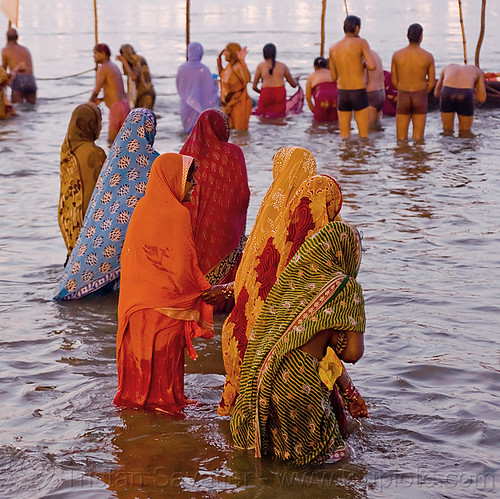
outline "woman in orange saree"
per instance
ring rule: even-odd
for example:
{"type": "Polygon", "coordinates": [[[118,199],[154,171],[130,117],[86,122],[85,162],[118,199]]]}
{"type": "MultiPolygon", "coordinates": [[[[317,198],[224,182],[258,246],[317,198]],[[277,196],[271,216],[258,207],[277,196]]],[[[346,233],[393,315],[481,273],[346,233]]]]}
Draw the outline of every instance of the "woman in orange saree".
{"type": "Polygon", "coordinates": [[[190,200],[192,188],[196,185],[193,175],[195,161],[192,157],[172,153],[161,155],[154,161],[145,195],[138,203],[133,213],[122,250],[121,271],[121,284],[118,308],[117,356],[118,378],[118,391],[114,400],[115,404],[149,408],[173,414],[178,414],[189,401],[184,394],[184,347],[192,358],[196,358],[191,338],[201,336],[208,338],[213,337],[212,316],[212,307],[204,303],[200,297],[202,291],[211,287],[199,268],[192,233],[189,210],[182,204],[190,200]]]}
{"type": "Polygon", "coordinates": [[[305,149],[294,147],[280,149],[275,156],[273,170],[274,179],[262,203],[253,228],[248,239],[236,277],[234,286],[235,306],[223,325],[222,334],[222,345],[223,357],[226,373],[226,379],[218,410],[219,415],[230,415],[238,394],[242,360],[244,356],[249,335],[271,288],[281,272],[306,238],[315,233],[330,221],[337,217],[341,207],[342,199],[340,188],[332,178],[323,175],[315,176],[316,164],[313,155],[305,149]]]}
{"type": "Polygon", "coordinates": [[[246,87],[251,80],[251,76],[244,59],[247,53],[247,47],[241,47],[238,43],[229,43],[219,54],[217,61],[221,88],[221,103],[223,111],[228,115],[230,127],[235,129],[244,130],[248,129],[249,120],[252,109],[252,102],[247,92],[246,87]],[[223,54],[228,63],[224,68],[221,59],[223,54]]]}

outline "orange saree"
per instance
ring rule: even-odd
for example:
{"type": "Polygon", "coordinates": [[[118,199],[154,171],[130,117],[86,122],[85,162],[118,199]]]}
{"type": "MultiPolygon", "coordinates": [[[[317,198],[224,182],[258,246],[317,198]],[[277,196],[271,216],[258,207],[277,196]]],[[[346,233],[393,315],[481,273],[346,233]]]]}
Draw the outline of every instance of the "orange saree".
{"type": "Polygon", "coordinates": [[[197,358],[190,339],[200,336],[207,338],[213,337],[212,318],[212,307],[204,303],[200,297],[201,292],[210,287],[198,265],[189,212],[182,203],[187,175],[193,158],[176,154],[163,154],[154,161],[145,195],[136,206],[128,228],[122,252],[117,341],[118,390],[114,402],[120,405],[142,406],[176,414],[189,402],[184,395],[184,347],[192,358],[197,358]]]}
{"type": "Polygon", "coordinates": [[[238,53],[241,49],[240,45],[235,43],[230,43],[225,47],[229,55],[228,64],[220,73],[221,97],[222,110],[227,114],[230,128],[242,130],[248,130],[249,120],[252,110],[252,102],[247,92],[246,86],[251,80],[250,74],[244,60],[239,60],[238,53]]]}

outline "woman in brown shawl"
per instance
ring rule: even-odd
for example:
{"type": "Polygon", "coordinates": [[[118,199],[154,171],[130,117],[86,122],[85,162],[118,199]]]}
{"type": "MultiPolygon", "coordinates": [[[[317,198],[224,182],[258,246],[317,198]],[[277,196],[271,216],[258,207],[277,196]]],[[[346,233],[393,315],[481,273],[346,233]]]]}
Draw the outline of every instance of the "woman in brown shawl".
{"type": "Polygon", "coordinates": [[[58,221],[68,252],[68,258],[76,243],[91,196],[102,166],[106,158],[106,154],[103,149],[94,143],[98,139],[101,129],[101,112],[95,104],[88,102],[76,107],[72,114],[64,142],[61,148],[61,161],[60,166],[61,186],[58,210],[58,221]]]}
{"type": "Polygon", "coordinates": [[[146,59],[135,52],[134,48],[129,44],[123,44],[120,48],[120,54],[116,57],[122,64],[124,73],[127,77],[127,96],[131,109],[137,107],[141,107],[153,110],[155,99],[155,91],[152,84],[150,71],[146,59]]]}

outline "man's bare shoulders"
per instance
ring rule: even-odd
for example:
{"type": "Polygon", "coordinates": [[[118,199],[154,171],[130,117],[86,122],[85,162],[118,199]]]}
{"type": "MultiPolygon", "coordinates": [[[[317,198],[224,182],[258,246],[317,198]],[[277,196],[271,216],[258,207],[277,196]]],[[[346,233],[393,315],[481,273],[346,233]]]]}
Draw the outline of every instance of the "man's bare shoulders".
{"type": "Polygon", "coordinates": [[[366,46],[368,46],[368,42],[364,38],[351,36],[353,37],[346,37],[342,39],[333,45],[332,45],[330,49],[330,53],[335,53],[341,51],[347,51],[362,50],[366,46]]]}

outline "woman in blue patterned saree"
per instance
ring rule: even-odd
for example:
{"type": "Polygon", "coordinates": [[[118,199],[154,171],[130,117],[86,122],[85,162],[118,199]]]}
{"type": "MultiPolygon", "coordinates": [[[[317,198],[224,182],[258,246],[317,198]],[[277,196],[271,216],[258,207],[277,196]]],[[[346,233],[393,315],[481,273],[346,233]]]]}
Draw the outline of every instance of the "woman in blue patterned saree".
{"type": "Polygon", "coordinates": [[[138,201],[144,195],[153,161],[159,154],[153,147],[156,130],[156,118],[153,112],[144,108],[135,108],[128,115],[110,150],[108,157],[102,168],[85,215],[82,228],[57,287],[55,299],[71,300],[83,297],[115,281],[120,276],[120,261],[121,251],[131,215],[138,201]]]}
{"type": "MultiPolygon", "coordinates": [[[[356,279],[361,259],[361,246],[358,231],[346,222],[336,221],[330,223],[303,243],[272,288],[252,331],[243,362],[240,390],[230,423],[234,443],[238,448],[255,449],[256,458],[268,455],[298,466],[336,462],[345,455],[345,447],[338,424],[330,404],[330,393],[319,374],[320,361],[326,355],[328,345],[332,347],[339,358],[347,362],[355,362],[364,354],[363,335],[365,328],[364,302],[361,288],[356,279]]],[[[346,399],[350,413],[355,417],[368,416],[366,406],[344,371],[337,380],[340,392],[346,399]]]]}

